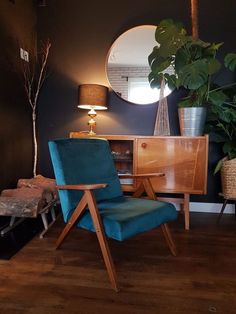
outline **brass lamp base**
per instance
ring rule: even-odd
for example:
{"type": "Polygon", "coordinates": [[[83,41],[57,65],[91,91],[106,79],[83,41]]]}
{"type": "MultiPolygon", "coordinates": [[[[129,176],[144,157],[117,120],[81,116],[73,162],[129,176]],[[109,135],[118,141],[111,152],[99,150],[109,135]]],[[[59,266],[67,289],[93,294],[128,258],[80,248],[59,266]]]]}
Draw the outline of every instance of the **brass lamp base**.
{"type": "Polygon", "coordinates": [[[88,114],[90,118],[88,122],[89,127],[90,129],[88,134],[91,135],[95,135],[96,133],[95,134],[94,129],[96,125],[96,121],[94,119],[96,116],[97,115],[95,110],[93,109],[91,109],[88,113],[88,114]]]}
{"type": "Polygon", "coordinates": [[[92,136],[96,134],[91,128],[90,131],[89,130],[88,135],[91,135],[92,136]]]}

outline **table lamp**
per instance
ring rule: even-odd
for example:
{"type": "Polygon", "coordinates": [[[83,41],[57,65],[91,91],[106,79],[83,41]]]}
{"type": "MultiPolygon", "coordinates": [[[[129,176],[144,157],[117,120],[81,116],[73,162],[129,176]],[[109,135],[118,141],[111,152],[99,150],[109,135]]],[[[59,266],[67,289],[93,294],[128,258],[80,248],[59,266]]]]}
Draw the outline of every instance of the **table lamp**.
{"type": "Polygon", "coordinates": [[[97,114],[95,110],[106,110],[107,108],[107,97],[108,89],[106,86],[95,84],[84,84],[79,86],[78,91],[78,108],[89,110],[88,115],[90,118],[88,122],[89,127],[90,129],[88,134],[91,135],[97,134],[94,131],[96,124],[95,118],[97,114]]]}

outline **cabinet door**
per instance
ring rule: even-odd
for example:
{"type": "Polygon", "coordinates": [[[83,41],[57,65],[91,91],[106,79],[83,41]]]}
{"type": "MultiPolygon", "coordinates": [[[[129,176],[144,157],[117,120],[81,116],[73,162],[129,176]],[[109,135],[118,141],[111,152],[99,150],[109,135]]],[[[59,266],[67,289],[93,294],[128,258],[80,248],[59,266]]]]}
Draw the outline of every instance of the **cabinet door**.
{"type": "Polygon", "coordinates": [[[206,137],[182,137],[179,136],[175,137],[138,138],[136,144],[137,158],[135,166],[137,173],[145,173],[162,172],[166,175],[163,177],[153,179],[154,189],[158,192],[169,193],[186,193],[201,194],[206,193],[207,163],[207,147],[208,142],[206,137]]]}

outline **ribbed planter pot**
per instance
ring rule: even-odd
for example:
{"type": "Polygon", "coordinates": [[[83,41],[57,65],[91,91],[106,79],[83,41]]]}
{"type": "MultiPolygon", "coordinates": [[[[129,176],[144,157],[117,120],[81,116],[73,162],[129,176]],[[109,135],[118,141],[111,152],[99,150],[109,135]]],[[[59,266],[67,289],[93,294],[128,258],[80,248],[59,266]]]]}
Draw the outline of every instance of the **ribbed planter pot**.
{"type": "Polygon", "coordinates": [[[186,108],[179,108],[178,111],[180,128],[180,132],[182,136],[199,136],[203,135],[205,123],[206,121],[206,115],[207,111],[205,107],[188,107],[186,108]]]}
{"type": "Polygon", "coordinates": [[[225,199],[236,199],[236,158],[232,159],[223,161],[221,169],[221,174],[222,192],[223,194],[225,199]]]}

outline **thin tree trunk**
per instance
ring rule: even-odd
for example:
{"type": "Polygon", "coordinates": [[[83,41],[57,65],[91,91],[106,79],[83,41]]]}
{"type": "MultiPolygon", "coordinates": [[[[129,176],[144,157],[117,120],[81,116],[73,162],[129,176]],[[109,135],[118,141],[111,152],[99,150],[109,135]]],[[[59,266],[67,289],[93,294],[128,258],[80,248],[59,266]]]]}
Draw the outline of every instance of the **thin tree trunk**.
{"type": "Polygon", "coordinates": [[[33,130],[33,137],[34,153],[33,170],[33,176],[36,177],[37,169],[38,150],[37,136],[36,133],[36,115],[35,108],[33,108],[32,117],[32,122],[33,126],[32,124],[33,130]]]}
{"type": "Polygon", "coordinates": [[[36,109],[37,107],[39,94],[46,77],[46,67],[51,44],[49,40],[44,44],[43,43],[42,47],[40,62],[36,57],[32,62],[32,67],[27,62],[23,61],[22,68],[24,79],[24,85],[27,97],[30,105],[32,109],[32,118],[33,140],[33,149],[34,153],[33,160],[33,176],[36,177],[37,173],[38,151],[37,135],[36,118],[36,109]],[[38,71],[35,69],[38,68],[38,71]],[[38,65],[37,67],[37,63],[39,63],[38,65]]]}
{"type": "Polygon", "coordinates": [[[192,35],[194,39],[198,39],[198,31],[199,33],[198,26],[198,0],[191,0],[191,11],[192,27],[192,35]]]}

